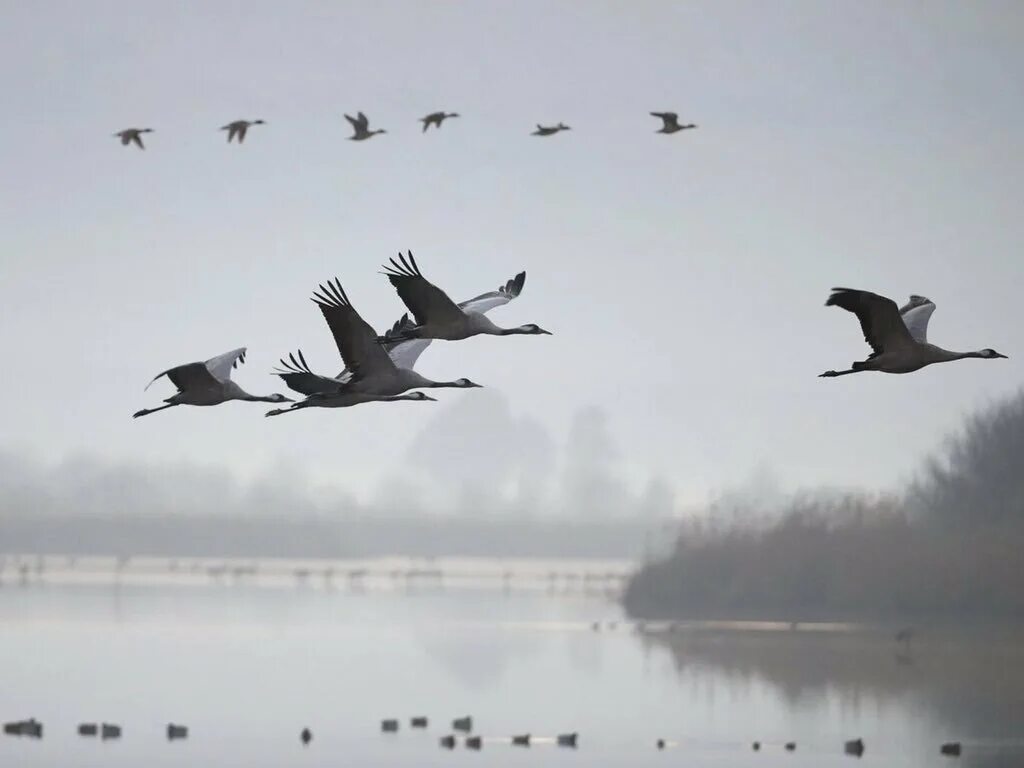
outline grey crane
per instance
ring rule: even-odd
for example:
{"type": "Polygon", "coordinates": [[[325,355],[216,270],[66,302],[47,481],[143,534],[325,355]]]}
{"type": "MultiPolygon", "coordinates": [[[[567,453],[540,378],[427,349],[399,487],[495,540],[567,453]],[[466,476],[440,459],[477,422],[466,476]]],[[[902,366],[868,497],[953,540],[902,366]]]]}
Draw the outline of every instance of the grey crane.
{"type": "MultiPolygon", "coordinates": [[[[496,335],[552,335],[535,324],[527,324],[512,328],[502,328],[496,325],[485,316],[485,304],[491,301],[505,303],[512,299],[497,298],[487,294],[461,306],[454,303],[447,294],[424,278],[410,250],[407,257],[400,254],[397,262],[392,257],[390,265],[384,265],[384,272],[415,319],[415,323],[402,328],[391,335],[390,340],[399,341],[416,338],[429,339],[458,340],[481,334],[496,335]]],[[[389,337],[382,337],[378,340],[383,344],[388,343],[389,337]]]]}
{"type": "Polygon", "coordinates": [[[136,418],[179,405],[211,406],[234,400],[280,403],[294,401],[280,394],[258,396],[247,393],[231,379],[231,371],[244,361],[246,352],[244,346],[202,362],[195,362],[177,366],[160,373],[147,385],[146,390],[158,379],[166,375],[179,392],[163,401],[167,404],[151,409],[144,409],[132,414],[136,418]]]}
{"type": "Polygon", "coordinates": [[[313,301],[318,305],[333,335],[346,368],[336,379],[312,373],[300,349],[297,356],[290,354],[288,360],[281,359],[282,369],[274,372],[292,389],[308,396],[288,409],[270,411],[267,415],[276,415],[308,407],[346,407],[368,402],[404,400],[434,400],[421,392],[402,394],[415,387],[446,387],[471,388],[480,386],[465,378],[447,382],[432,381],[408,368],[399,368],[383,346],[377,343],[377,334],[353,307],[339,281],[335,278],[314,293],[313,301]]]}
{"type": "Polygon", "coordinates": [[[892,299],[871,292],[846,288],[833,288],[825,306],[837,306],[857,315],[865,340],[873,350],[867,360],[853,363],[850,369],[841,371],[830,370],[823,373],[819,377],[835,377],[863,371],[879,371],[887,373],[910,373],[932,364],[970,358],[994,359],[1007,357],[990,348],[966,352],[957,352],[946,350],[927,341],[927,324],[936,305],[924,296],[912,295],[907,305],[900,310],[892,299]]]}

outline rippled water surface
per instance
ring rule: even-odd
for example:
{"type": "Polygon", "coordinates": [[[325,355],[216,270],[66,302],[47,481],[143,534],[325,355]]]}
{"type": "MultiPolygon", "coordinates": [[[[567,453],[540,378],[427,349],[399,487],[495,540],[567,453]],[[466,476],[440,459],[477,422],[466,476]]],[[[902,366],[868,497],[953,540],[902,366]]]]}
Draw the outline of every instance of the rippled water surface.
{"type": "Polygon", "coordinates": [[[169,580],[30,580],[25,585],[7,577],[0,588],[0,715],[5,721],[34,716],[46,725],[42,742],[0,736],[0,766],[443,766],[464,764],[552,766],[832,766],[857,762],[841,752],[844,739],[863,738],[868,749],[858,764],[912,768],[941,765],[1024,766],[1024,656],[1012,632],[966,636],[919,632],[909,649],[898,647],[887,633],[856,627],[792,627],[785,625],[648,626],[643,632],[623,622],[618,608],[600,589],[520,588],[489,582],[475,588],[398,580],[358,589],[346,581],[331,586],[311,578],[298,585],[169,580]],[[482,753],[440,750],[437,741],[451,718],[471,713],[485,741],[482,753]],[[548,736],[579,731],[580,748],[575,752],[544,744],[518,750],[500,741],[514,732],[548,736]],[[123,740],[104,743],[76,736],[78,721],[105,721],[123,725],[123,740]],[[169,721],[187,723],[192,733],[186,742],[166,743],[163,730],[169,721]],[[937,755],[940,743],[962,740],[965,754],[959,761],[937,755]],[[381,735],[378,722],[388,716],[404,720],[399,734],[381,735]],[[432,718],[427,732],[409,731],[406,720],[416,714],[432,718]],[[298,742],[301,728],[311,727],[315,740],[306,750],[298,742]],[[794,754],[782,750],[786,740],[798,743],[794,754]],[[654,748],[659,737],[670,741],[664,752],[654,748]],[[749,746],[754,739],[765,744],[757,754],[749,746]]]}

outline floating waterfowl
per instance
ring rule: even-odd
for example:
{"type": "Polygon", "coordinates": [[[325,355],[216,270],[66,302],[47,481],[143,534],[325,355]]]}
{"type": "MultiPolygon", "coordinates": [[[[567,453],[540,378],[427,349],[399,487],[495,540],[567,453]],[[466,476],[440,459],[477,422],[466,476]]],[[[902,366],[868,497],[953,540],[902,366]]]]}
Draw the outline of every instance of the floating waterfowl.
{"type": "Polygon", "coordinates": [[[844,742],[844,753],[851,756],[860,757],[864,754],[865,746],[862,739],[857,739],[844,742]]]}
{"type": "Polygon", "coordinates": [[[948,742],[950,743],[945,743],[940,746],[940,754],[945,756],[958,757],[962,755],[962,746],[960,742],[948,742]]]}

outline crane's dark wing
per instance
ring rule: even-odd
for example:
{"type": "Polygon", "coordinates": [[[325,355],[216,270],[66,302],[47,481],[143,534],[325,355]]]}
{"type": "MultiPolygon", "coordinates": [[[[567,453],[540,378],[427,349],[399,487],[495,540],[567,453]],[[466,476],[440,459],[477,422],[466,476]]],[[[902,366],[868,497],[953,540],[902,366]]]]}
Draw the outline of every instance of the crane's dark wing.
{"type": "Polygon", "coordinates": [[[896,304],[891,299],[866,291],[844,288],[832,288],[833,292],[826,302],[826,306],[837,306],[855,314],[859,320],[865,340],[871,347],[876,356],[888,349],[913,345],[915,342],[901,316],[896,304]]]}
{"type": "Polygon", "coordinates": [[[326,286],[320,285],[320,292],[315,292],[313,300],[319,307],[333,335],[342,358],[347,368],[352,371],[354,379],[364,378],[374,373],[394,369],[394,364],[381,344],[377,344],[377,334],[351,305],[339,281],[335,278],[333,282],[329,281],[326,286]]]}
{"type": "Polygon", "coordinates": [[[440,323],[457,321],[464,316],[463,311],[450,299],[446,293],[425,279],[422,275],[410,251],[407,258],[399,253],[399,262],[392,258],[390,266],[384,265],[384,273],[396,289],[401,299],[413,314],[418,325],[423,325],[429,322],[440,323]]]}
{"type": "Polygon", "coordinates": [[[281,368],[272,372],[281,378],[290,389],[308,396],[315,394],[338,393],[343,389],[344,383],[338,380],[313,373],[306,362],[302,352],[297,350],[298,358],[290,352],[287,359],[283,358],[280,361],[281,368]]]}

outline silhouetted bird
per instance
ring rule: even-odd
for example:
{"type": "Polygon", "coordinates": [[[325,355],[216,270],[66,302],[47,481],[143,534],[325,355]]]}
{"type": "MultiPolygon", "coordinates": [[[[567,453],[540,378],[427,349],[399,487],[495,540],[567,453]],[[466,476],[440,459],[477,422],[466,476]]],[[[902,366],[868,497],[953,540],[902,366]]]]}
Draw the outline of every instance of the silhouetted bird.
{"type": "Polygon", "coordinates": [[[78,726],[77,732],[80,736],[87,737],[95,737],[98,733],[98,725],[94,723],[83,723],[78,726]]]}
{"type": "Polygon", "coordinates": [[[304,746],[308,746],[312,740],[313,736],[309,728],[303,728],[300,734],[300,740],[304,746]]]}
{"type": "Polygon", "coordinates": [[[381,728],[382,732],[391,733],[397,732],[399,728],[398,720],[394,719],[386,719],[381,722],[381,728]]]}
{"type": "Polygon", "coordinates": [[[433,125],[440,129],[444,120],[451,118],[459,117],[459,113],[446,113],[441,111],[432,113],[422,118],[423,127],[422,131],[426,132],[429,127],[433,125]]]}
{"type": "Polygon", "coordinates": [[[186,726],[169,723],[166,730],[167,738],[170,741],[184,739],[186,739],[188,735],[188,730],[186,726]]]}
{"type": "Polygon", "coordinates": [[[133,128],[131,129],[126,129],[114,134],[114,136],[119,137],[122,145],[127,146],[133,142],[140,150],[145,148],[140,134],[154,132],[154,130],[149,128],[139,129],[133,128]]]}
{"type": "Polygon", "coordinates": [[[252,120],[236,120],[220,128],[223,131],[228,131],[227,142],[231,143],[235,138],[239,144],[244,142],[247,131],[252,125],[262,125],[266,122],[262,119],[252,120]]]}
{"type": "MultiPolygon", "coordinates": [[[[461,305],[455,304],[445,292],[427,280],[422,274],[410,251],[407,257],[399,253],[399,261],[390,260],[390,265],[384,265],[384,273],[395,288],[399,296],[414,317],[416,324],[407,326],[377,339],[379,343],[386,344],[399,340],[415,339],[429,339],[459,340],[482,334],[501,336],[521,334],[538,335],[552,335],[533,323],[511,328],[500,328],[485,316],[485,303],[477,304],[472,300],[461,305]]],[[[520,273],[524,282],[526,273],[520,273]]]]}
{"type": "Polygon", "coordinates": [[[183,404],[198,406],[211,406],[234,400],[280,403],[293,401],[283,395],[255,396],[246,392],[231,379],[232,370],[245,361],[246,348],[239,348],[202,362],[195,362],[176,366],[155,376],[146,389],[159,378],[167,376],[179,392],[163,401],[168,404],[152,409],[143,409],[133,414],[133,419],[183,404]]]}
{"type": "Polygon", "coordinates": [[[466,717],[457,718],[452,721],[452,726],[453,730],[467,733],[472,731],[473,727],[473,721],[471,716],[464,716],[466,717]]]}
{"type": "Polygon", "coordinates": [[[521,735],[513,735],[511,740],[512,746],[517,746],[530,747],[531,743],[531,734],[523,734],[521,735]]]}
{"type": "Polygon", "coordinates": [[[347,114],[344,115],[351,125],[354,131],[353,135],[349,137],[350,140],[359,141],[366,140],[377,134],[382,134],[387,132],[383,129],[373,130],[368,129],[369,122],[365,114],[360,111],[355,119],[347,114]]]}
{"type": "Polygon", "coordinates": [[[819,375],[823,377],[835,377],[863,371],[878,371],[897,374],[913,372],[931,364],[970,358],[994,359],[1007,357],[990,348],[969,352],[952,352],[926,342],[926,333],[928,319],[935,305],[926,299],[924,304],[913,306],[915,297],[911,297],[911,303],[900,311],[891,299],[871,292],[844,288],[833,288],[825,306],[837,306],[857,315],[865,340],[872,347],[872,353],[865,361],[853,362],[851,369],[840,371],[831,370],[819,375]]]}
{"type": "Polygon", "coordinates": [[[796,750],[796,743],[794,742],[789,742],[784,745],[785,750],[791,752],[796,750]]]}
{"type": "Polygon", "coordinates": [[[468,736],[465,741],[465,746],[469,749],[478,750],[482,749],[482,737],[478,736],[468,736]]]}
{"type": "Polygon", "coordinates": [[[565,734],[561,734],[556,737],[557,746],[576,749],[578,745],[578,733],[573,733],[565,734]]]}
{"type": "Polygon", "coordinates": [[[412,717],[410,721],[411,727],[417,729],[424,729],[428,727],[428,717],[412,717]]]}
{"type": "Polygon", "coordinates": [[[559,123],[554,126],[543,126],[537,123],[536,130],[530,135],[539,136],[550,136],[562,131],[571,130],[571,128],[563,123],[559,123]]]}
{"type": "Polygon", "coordinates": [[[678,115],[674,112],[650,112],[651,115],[661,119],[663,123],[662,128],[655,132],[659,133],[670,134],[684,130],[697,128],[697,124],[689,124],[681,125],[678,121],[678,115]]]}
{"type": "Polygon", "coordinates": [[[120,725],[104,723],[101,726],[101,740],[107,740],[120,739],[122,735],[122,729],[120,725]]]}
{"type": "Polygon", "coordinates": [[[448,749],[454,749],[456,742],[456,737],[453,735],[446,735],[441,737],[439,741],[441,747],[448,749]]]}

